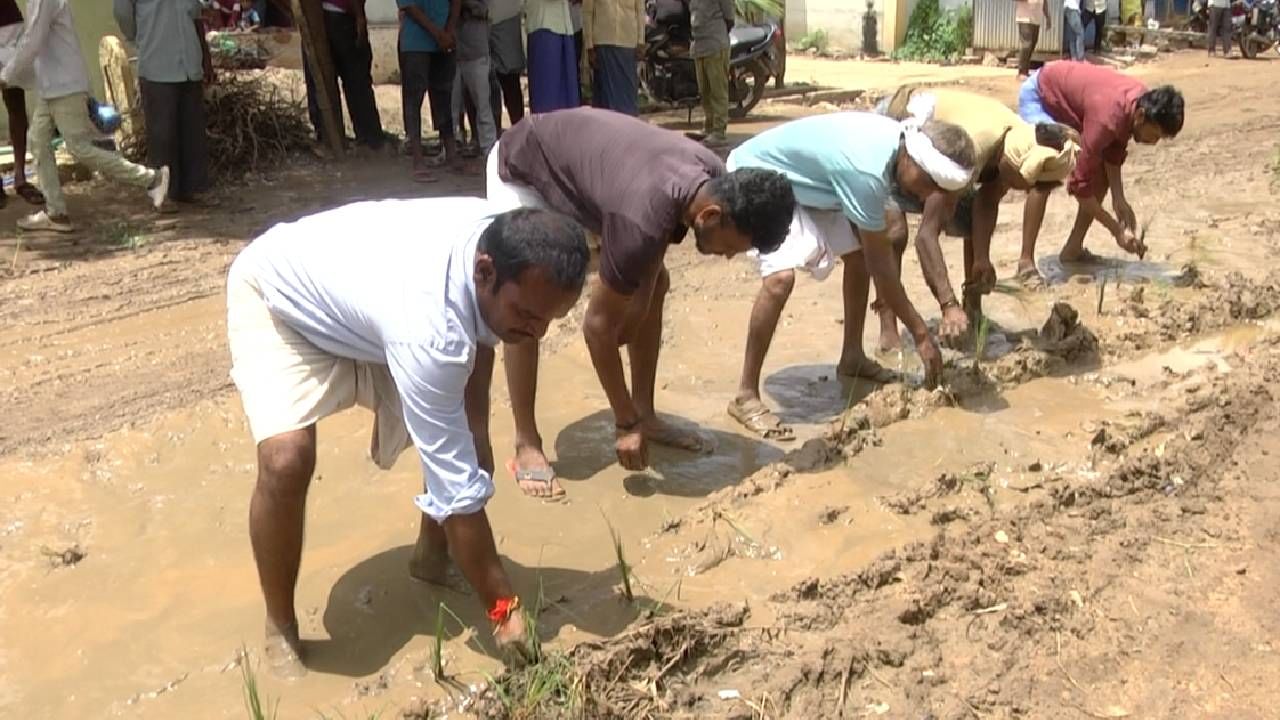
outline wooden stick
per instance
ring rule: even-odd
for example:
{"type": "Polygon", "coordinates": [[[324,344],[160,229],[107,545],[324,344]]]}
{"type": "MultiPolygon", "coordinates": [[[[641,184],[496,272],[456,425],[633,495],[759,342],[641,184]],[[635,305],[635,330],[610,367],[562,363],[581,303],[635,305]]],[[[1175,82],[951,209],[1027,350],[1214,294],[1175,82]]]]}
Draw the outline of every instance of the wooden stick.
{"type": "Polygon", "coordinates": [[[341,157],[343,150],[343,131],[335,102],[338,92],[336,74],[334,70],[324,23],[324,13],[319,0],[292,0],[295,22],[300,32],[305,62],[313,77],[317,104],[324,129],[325,141],[335,158],[341,157]]]}

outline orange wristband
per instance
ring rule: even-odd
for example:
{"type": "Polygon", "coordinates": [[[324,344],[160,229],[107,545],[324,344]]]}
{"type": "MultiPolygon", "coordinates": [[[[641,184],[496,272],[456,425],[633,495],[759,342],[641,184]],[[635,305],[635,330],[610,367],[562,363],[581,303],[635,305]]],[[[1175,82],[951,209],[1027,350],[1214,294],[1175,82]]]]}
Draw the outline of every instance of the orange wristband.
{"type": "Polygon", "coordinates": [[[518,596],[513,596],[509,598],[499,598],[488,612],[488,616],[490,620],[499,626],[505,623],[514,612],[519,608],[520,604],[518,596]]]}

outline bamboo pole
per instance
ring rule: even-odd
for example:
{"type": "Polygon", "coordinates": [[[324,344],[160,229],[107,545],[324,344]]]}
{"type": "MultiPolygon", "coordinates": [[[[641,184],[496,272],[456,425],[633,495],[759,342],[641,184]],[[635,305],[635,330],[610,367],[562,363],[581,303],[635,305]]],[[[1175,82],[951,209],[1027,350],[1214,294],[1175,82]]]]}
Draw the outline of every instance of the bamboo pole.
{"type": "Polygon", "coordinates": [[[343,127],[336,102],[338,91],[336,74],[333,65],[325,30],[323,11],[320,0],[292,0],[292,4],[295,24],[301,36],[304,58],[310,72],[315,81],[316,101],[321,118],[326,143],[335,158],[342,155],[344,142],[343,127]]]}

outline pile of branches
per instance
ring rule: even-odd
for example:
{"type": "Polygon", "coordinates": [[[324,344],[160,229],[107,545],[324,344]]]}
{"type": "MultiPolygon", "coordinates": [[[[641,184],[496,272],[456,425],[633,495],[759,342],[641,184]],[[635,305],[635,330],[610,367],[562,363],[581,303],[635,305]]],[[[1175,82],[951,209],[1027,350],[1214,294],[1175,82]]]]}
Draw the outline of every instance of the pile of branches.
{"type": "MultiPolygon", "coordinates": [[[[288,159],[311,150],[314,136],[307,114],[304,98],[291,88],[275,82],[270,71],[219,72],[216,82],[205,88],[206,129],[212,181],[216,184],[238,180],[246,176],[278,168],[288,159]]],[[[125,137],[121,148],[126,156],[139,161],[146,158],[146,138],[142,131],[125,137]]],[[[135,126],[141,128],[141,117],[135,126]]]]}

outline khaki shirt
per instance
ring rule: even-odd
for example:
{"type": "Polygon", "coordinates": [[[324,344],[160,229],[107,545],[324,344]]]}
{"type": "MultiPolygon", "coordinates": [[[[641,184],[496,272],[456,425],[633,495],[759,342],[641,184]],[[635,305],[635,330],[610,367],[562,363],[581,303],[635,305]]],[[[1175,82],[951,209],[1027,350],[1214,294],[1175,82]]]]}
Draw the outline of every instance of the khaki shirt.
{"type": "Polygon", "coordinates": [[[644,46],[646,18],[644,0],[583,0],[582,5],[584,47],[589,49],[599,45],[626,47],[644,46]]]}

